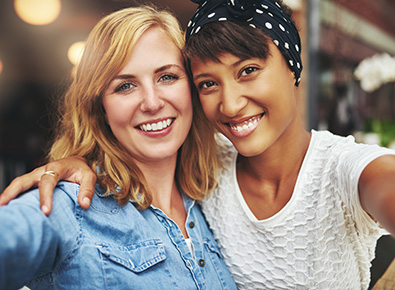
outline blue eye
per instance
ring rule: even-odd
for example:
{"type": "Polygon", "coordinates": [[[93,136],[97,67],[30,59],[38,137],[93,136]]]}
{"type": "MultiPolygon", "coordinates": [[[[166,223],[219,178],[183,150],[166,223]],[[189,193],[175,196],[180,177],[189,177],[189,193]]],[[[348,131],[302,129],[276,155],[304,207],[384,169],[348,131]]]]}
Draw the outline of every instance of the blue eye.
{"type": "Polygon", "coordinates": [[[126,82],[118,86],[115,90],[115,92],[124,92],[129,90],[133,88],[135,86],[132,83],[126,82]]]}
{"type": "Polygon", "coordinates": [[[170,74],[166,74],[160,77],[160,81],[167,82],[172,82],[179,79],[180,78],[176,75],[170,74]]]}

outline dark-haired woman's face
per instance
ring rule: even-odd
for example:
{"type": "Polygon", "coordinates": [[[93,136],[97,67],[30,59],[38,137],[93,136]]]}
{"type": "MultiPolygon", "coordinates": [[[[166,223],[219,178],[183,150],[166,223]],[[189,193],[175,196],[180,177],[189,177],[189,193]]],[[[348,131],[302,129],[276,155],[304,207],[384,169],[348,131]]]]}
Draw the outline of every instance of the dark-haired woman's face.
{"type": "Polygon", "coordinates": [[[218,130],[230,139],[240,153],[245,156],[255,156],[263,153],[274,144],[283,141],[282,135],[287,134],[289,128],[295,124],[295,119],[299,117],[297,101],[295,94],[294,75],[289,69],[280,52],[274,44],[270,44],[271,55],[267,59],[255,58],[243,60],[231,54],[224,54],[219,57],[220,62],[208,61],[193,59],[191,65],[193,80],[199,92],[199,97],[205,113],[208,118],[218,130]]]}

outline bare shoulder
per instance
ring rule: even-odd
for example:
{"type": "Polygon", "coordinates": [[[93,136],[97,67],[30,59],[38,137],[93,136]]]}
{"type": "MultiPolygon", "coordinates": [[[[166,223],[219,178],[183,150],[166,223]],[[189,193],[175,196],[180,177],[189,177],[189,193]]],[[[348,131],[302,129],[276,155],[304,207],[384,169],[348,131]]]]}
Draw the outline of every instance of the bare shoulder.
{"type": "Polygon", "coordinates": [[[394,236],[395,234],[395,155],[384,155],[374,160],[369,164],[366,167],[362,173],[358,185],[361,204],[364,209],[373,219],[377,221],[394,236]]]}
{"type": "Polygon", "coordinates": [[[391,181],[389,182],[395,183],[395,155],[383,155],[370,162],[363,171],[361,175],[359,185],[362,186],[367,185],[367,183],[374,182],[391,181]]]}

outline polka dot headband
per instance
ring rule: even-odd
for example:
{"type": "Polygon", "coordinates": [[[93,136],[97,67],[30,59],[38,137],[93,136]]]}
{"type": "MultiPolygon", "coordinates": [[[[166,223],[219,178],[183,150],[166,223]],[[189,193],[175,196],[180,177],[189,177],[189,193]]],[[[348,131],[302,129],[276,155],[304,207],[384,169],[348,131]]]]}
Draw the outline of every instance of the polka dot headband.
{"type": "Polygon", "coordinates": [[[294,73],[296,81],[294,85],[298,86],[300,82],[300,77],[302,69],[301,54],[301,45],[299,33],[292,20],[282,11],[281,7],[277,2],[269,0],[190,0],[199,5],[194,15],[188,25],[186,33],[186,40],[199,32],[202,27],[211,22],[222,21],[231,21],[235,22],[240,21],[248,23],[251,27],[260,29],[269,35],[287,61],[290,70],[294,73]]]}

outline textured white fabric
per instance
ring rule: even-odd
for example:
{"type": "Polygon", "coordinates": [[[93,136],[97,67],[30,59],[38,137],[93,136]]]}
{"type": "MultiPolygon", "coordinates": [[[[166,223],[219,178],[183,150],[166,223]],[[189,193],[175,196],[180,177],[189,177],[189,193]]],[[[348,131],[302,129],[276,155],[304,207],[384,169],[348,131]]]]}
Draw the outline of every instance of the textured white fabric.
{"type": "Polygon", "coordinates": [[[373,258],[377,239],[386,232],[382,229],[363,211],[358,198],[357,186],[360,174],[369,162],[382,155],[395,153],[394,151],[374,145],[356,144],[353,137],[338,137],[326,131],[312,131],[312,138],[291,199],[281,211],[266,220],[257,220],[248,207],[237,184],[235,166],[237,153],[230,143],[224,143],[221,147],[223,160],[228,169],[221,172],[219,186],[202,204],[202,209],[222,251],[226,263],[234,278],[239,289],[367,289],[370,281],[370,263],[373,258]]]}
{"type": "Polygon", "coordinates": [[[192,257],[195,259],[195,257],[193,245],[192,240],[190,238],[186,238],[185,240],[190,252],[191,252],[192,257]]]}

